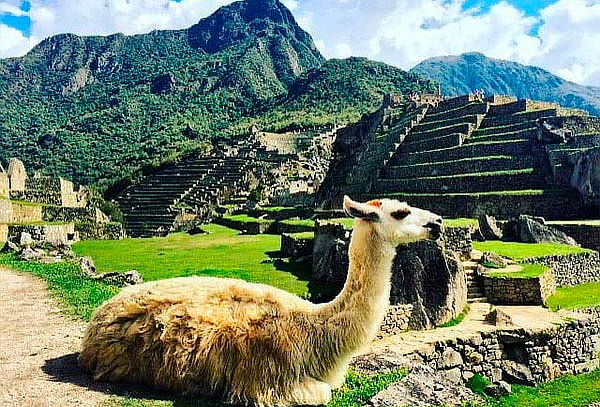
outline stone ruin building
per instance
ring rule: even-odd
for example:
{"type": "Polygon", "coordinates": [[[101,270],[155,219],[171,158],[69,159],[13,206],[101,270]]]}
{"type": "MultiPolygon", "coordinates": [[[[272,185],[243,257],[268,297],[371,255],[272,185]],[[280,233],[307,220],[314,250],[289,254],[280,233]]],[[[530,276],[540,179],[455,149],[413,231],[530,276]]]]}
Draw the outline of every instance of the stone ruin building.
{"type": "Polygon", "coordinates": [[[447,217],[474,217],[485,213],[504,218],[525,213],[556,219],[597,218],[600,213],[600,118],[590,116],[584,111],[563,108],[556,104],[495,95],[487,97],[480,92],[454,98],[419,98],[416,103],[388,96],[380,109],[357,123],[339,131],[333,149],[333,159],[330,169],[317,195],[317,205],[326,208],[339,207],[344,193],[361,200],[373,197],[392,197],[435,211],[447,217]]]}
{"type": "Polygon", "coordinates": [[[161,169],[124,190],[117,199],[125,219],[125,227],[131,236],[146,236],[165,235],[175,230],[188,228],[197,223],[209,221],[216,206],[234,202],[246,202],[252,190],[259,190],[264,199],[277,205],[313,205],[315,193],[327,172],[331,150],[338,128],[334,126],[318,127],[281,133],[269,133],[260,131],[257,126],[253,126],[247,134],[231,139],[215,139],[210,152],[190,154],[177,163],[161,169]]]}
{"type": "Polygon", "coordinates": [[[36,241],[60,245],[70,244],[81,238],[101,238],[105,237],[120,238],[124,236],[120,224],[111,223],[105,214],[97,208],[89,206],[87,190],[83,187],[76,188],[72,182],[61,177],[48,176],[37,173],[29,175],[22,161],[16,158],[11,158],[6,169],[0,163],[0,244],[8,241],[19,242],[22,232],[26,233],[36,241]]]}

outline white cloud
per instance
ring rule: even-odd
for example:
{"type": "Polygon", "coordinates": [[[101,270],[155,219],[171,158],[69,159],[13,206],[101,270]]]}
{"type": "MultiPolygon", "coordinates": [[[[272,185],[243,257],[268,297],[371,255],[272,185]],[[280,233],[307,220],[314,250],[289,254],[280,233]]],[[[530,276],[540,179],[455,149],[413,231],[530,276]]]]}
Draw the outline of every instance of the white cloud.
{"type": "Polygon", "coordinates": [[[3,14],[10,14],[16,16],[22,16],[26,15],[26,12],[21,9],[17,4],[13,4],[6,1],[0,1],[0,15],[3,14]]]}
{"type": "Polygon", "coordinates": [[[0,24],[0,58],[19,56],[23,55],[33,46],[34,40],[31,39],[24,36],[22,32],[4,24],[0,24]]]}

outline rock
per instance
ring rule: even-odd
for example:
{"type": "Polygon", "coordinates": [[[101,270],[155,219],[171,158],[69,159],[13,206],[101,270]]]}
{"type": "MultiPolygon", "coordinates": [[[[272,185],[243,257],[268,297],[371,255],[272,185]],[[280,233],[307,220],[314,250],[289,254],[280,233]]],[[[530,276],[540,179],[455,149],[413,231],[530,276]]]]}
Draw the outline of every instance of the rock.
{"type": "Polygon", "coordinates": [[[111,284],[123,286],[139,284],[143,283],[143,278],[139,272],[135,270],[131,270],[123,273],[116,272],[112,272],[97,274],[94,279],[103,281],[111,284]]]}
{"type": "Polygon", "coordinates": [[[413,304],[413,314],[411,318],[411,328],[416,329],[431,328],[449,321],[461,313],[466,305],[467,295],[466,273],[460,261],[453,252],[448,251],[438,242],[426,241],[399,246],[392,270],[392,286],[390,298],[391,305],[402,304],[413,304]]]}
{"type": "Polygon", "coordinates": [[[207,232],[197,225],[192,226],[187,232],[190,235],[196,235],[203,234],[207,234],[207,232]]]}
{"type": "Polygon", "coordinates": [[[505,234],[508,234],[515,240],[526,243],[558,243],[576,246],[579,246],[575,240],[564,233],[550,226],[543,224],[541,219],[525,215],[521,215],[516,219],[512,219],[507,222],[505,229],[505,234]]]}
{"type": "Polygon", "coordinates": [[[314,242],[313,251],[313,271],[312,275],[314,279],[330,282],[341,283],[345,281],[348,269],[348,244],[343,240],[328,234],[319,234],[314,242]]]}
{"type": "Polygon", "coordinates": [[[11,252],[16,253],[20,252],[21,249],[20,246],[13,242],[9,241],[7,241],[2,249],[2,252],[11,252]]]}
{"type": "Polygon", "coordinates": [[[20,259],[27,261],[39,260],[40,259],[45,256],[45,252],[43,250],[39,249],[34,249],[29,246],[25,246],[22,250],[20,254],[20,259]]]}
{"type": "Polygon", "coordinates": [[[485,322],[500,328],[511,328],[515,326],[515,325],[510,316],[499,308],[495,308],[486,315],[485,322]]]}
{"type": "Polygon", "coordinates": [[[512,386],[503,380],[488,386],[484,389],[484,393],[489,397],[498,398],[506,396],[512,393],[512,386]]]}
{"type": "Polygon", "coordinates": [[[21,232],[19,243],[22,246],[30,246],[34,244],[34,241],[30,233],[26,232],[21,232]]]}
{"type": "Polygon", "coordinates": [[[479,229],[482,237],[486,240],[498,240],[502,239],[503,235],[502,230],[497,226],[496,219],[493,217],[483,214],[478,217],[479,229]]]}
{"type": "Polygon", "coordinates": [[[575,164],[575,168],[570,180],[571,186],[578,190],[582,195],[586,203],[590,205],[600,205],[600,148],[596,148],[580,154],[575,164]]]}
{"type": "Polygon", "coordinates": [[[92,277],[96,277],[98,273],[95,265],[92,258],[90,257],[83,257],[79,259],[79,264],[82,271],[87,275],[92,277]]]}
{"type": "Polygon", "coordinates": [[[527,365],[510,360],[503,360],[501,363],[501,368],[503,372],[504,377],[514,383],[532,386],[536,384],[530,369],[527,365]]]}
{"type": "Polygon", "coordinates": [[[450,381],[445,377],[427,366],[420,365],[413,368],[409,374],[399,382],[378,393],[369,401],[368,405],[374,407],[391,407],[404,406],[409,407],[432,406],[444,405],[445,406],[459,406],[471,401],[478,401],[480,398],[464,385],[450,381]]]}
{"type": "Polygon", "coordinates": [[[456,351],[452,349],[448,348],[442,354],[441,360],[438,363],[438,368],[446,369],[462,365],[463,364],[463,360],[460,354],[456,351]]]}
{"type": "Polygon", "coordinates": [[[481,258],[480,263],[486,267],[491,268],[506,268],[509,263],[509,260],[495,253],[491,252],[484,252],[481,258]]]}
{"type": "Polygon", "coordinates": [[[460,368],[457,367],[452,369],[440,372],[441,376],[446,380],[452,383],[457,384],[461,383],[462,377],[461,373],[460,368]]]}

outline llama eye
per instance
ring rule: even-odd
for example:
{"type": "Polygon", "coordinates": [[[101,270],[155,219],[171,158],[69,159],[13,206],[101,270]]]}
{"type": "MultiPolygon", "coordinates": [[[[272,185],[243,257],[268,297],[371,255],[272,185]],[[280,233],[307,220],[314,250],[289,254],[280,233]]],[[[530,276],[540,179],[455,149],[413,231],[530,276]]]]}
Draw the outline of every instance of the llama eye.
{"type": "Polygon", "coordinates": [[[400,210],[398,211],[392,212],[391,215],[394,219],[399,220],[401,220],[407,217],[411,213],[410,210],[400,210]]]}

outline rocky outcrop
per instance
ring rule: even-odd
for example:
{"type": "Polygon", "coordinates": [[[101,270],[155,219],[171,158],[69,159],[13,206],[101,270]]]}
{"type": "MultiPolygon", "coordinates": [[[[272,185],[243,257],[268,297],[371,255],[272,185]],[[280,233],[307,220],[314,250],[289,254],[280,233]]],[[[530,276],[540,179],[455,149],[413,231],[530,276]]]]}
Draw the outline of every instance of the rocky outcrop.
{"type": "Polygon", "coordinates": [[[83,272],[92,279],[102,281],[111,284],[122,286],[140,284],[144,282],[141,274],[135,270],[131,270],[123,273],[117,272],[98,273],[95,265],[93,261],[90,257],[83,257],[79,259],[79,264],[83,272]]]}
{"type": "Polygon", "coordinates": [[[543,223],[543,219],[533,217],[525,215],[521,215],[516,219],[512,219],[507,222],[504,228],[504,233],[517,241],[527,243],[557,243],[578,246],[577,242],[572,238],[560,231],[543,223]]]}
{"type": "Polygon", "coordinates": [[[460,406],[470,401],[476,401],[480,398],[461,383],[460,376],[458,372],[458,380],[453,380],[453,376],[440,373],[425,365],[419,365],[412,369],[410,373],[403,379],[399,382],[378,393],[369,401],[368,406],[377,407],[389,407],[404,406],[409,407],[432,406],[460,406]]]}
{"type": "Polygon", "coordinates": [[[596,206],[600,206],[600,148],[596,148],[581,154],[577,160],[571,180],[571,185],[581,193],[586,203],[596,206]]]}
{"type": "Polygon", "coordinates": [[[478,219],[479,231],[482,236],[485,240],[499,240],[503,237],[502,230],[498,226],[494,217],[489,216],[483,213],[478,219]]]}
{"type": "Polygon", "coordinates": [[[466,274],[461,262],[453,252],[447,251],[439,242],[423,241],[399,247],[393,267],[392,288],[390,300],[391,304],[413,304],[413,313],[410,324],[414,328],[427,329],[447,322],[462,312],[466,305],[467,297],[467,289],[466,274]]]}

